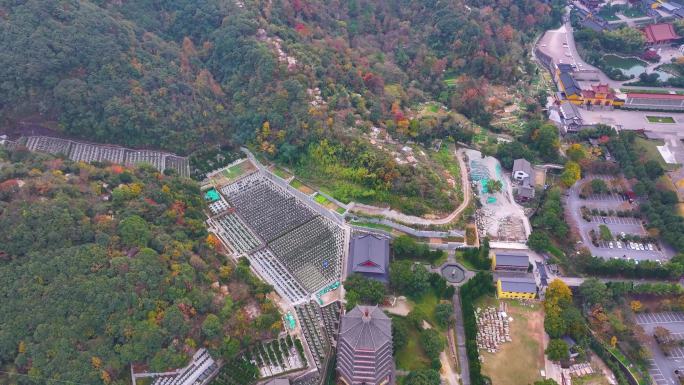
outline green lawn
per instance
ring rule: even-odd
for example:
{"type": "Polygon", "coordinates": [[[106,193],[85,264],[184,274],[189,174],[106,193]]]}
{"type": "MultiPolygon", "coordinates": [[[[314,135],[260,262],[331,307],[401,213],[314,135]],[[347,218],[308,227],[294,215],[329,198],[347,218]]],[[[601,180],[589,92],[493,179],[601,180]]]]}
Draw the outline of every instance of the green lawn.
{"type": "MultiPolygon", "coordinates": [[[[412,371],[410,370],[426,369],[430,367],[430,362],[420,345],[420,330],[412,327],[409,330],[408,342],[405,348],[397,352],[395,359],[399,369],[412,371]]],[[[435,309],[440,300],[431,289],[429,292],[417,301],[409,300],[414,310],[418,310],[424,314],[428,323],[435,329],[443,333],[445,329],[441,327],[436,323],[435,316],[435,309]]]]}
{"type": "Polygon", "coordinates": [[[353,221],[352,224],[357,226],[383,230],[388,232],[392,232],[393,228],[389,226],[382,224],[371,222],[366,222],[358,221],[360,222],[353,221]]]}
{"type": "Polygon", "coordinates": [[[342,207],[339,207],[335,210],[340,214],[344,214],[346,210],[346,209],[342,207]]]}
{"type": "Polygon", "coordinates": [[[275,167],[273,170],[273,173],[283,179],[287,179],[292,176],[292,175],[283,169],[279,167],[275,167]]]}
{"type": "MultiPolygon", "coordinates": [[[[506,300],[508,306],[508,315],[514,319],[510,326],[510,332],[513,341],[502,344],[499,351],[493,354],[483,351],[479,352],[484,361],[482,365],[482,373],[490,377],[494,385],[511,385],[530,384],[540,379],[540,370],[544,368],[544,363],[541,342],[544,334],[543,319],[543,311],[540,304],[536,304],[532,307],[525,305],[521,305],[518,301],[506,300]]],[[[477,302],[476,306],[498,306],[499,301],[495,298],[486,296],[477,302]]]]}
{"type": "Polygon", "coordinates": [[[656,147],[665,143],[663,141],[651,140],[639,137],[635,139],[634,145],[637,153],[643,154],[645,158],[645,161],[654,160],[658,162],[665,170],[671,170],[676,166],[671,164],[667,164],[656,147]]]}
{"type": "Polygon", "coordinates": [[[246,166],[247,162],[243,162],[228,168],[222,171],[221,174],[225,177],[229,179],[232,179],[240,175],[246,171],[246,166]]]}
{"type": "Polygon", "coordinates": [[[293,179],[290,183],[291,186],[297,189],[298,189],[303,186],[304,186],[302,182],[301,182],[297,179],[293,179]]]}
{"type": "Polygon", "coordinates": [[[438,325],[435,319],[435,308],[439,303],[439,299],[434,292],[431,290],[417,301],[411,301],[414,309],[420,310],[426,317],[427,322],[431,324],[434,328],[444,332],[444,329],[438,325]]]}
{"type": "Polygon", "coordinates": [[[314,198],[314,200],[318,203],[322,205],[327,205],[325,204],[331,203],[326,197],[320,194],[317,194],[314,198]]]}
{"type": "Polygon", "coordinates": [[[455,189],[459,198],[459,201],[462,200],[462,187],[460,184],[460,169],[458,161],[455,157],[454,148],[446,143],[444,143],[441,147],[439,152],[433,154],[434,159],[446,169],[456,182],[455,189]]]}
{"type": "Polygon", "coordinates": [[[409,332],[406,345],[404,348],[397,352],[395,359],[396,363],[398,369],[410,371],[430,368],[430,362],[428,358],[420,345],[420,332],[415,328],[409,328],[409,332]]]}
{"type": "Polygon", "coordinates": [[[605,241],[609,241],[613,239],[613,238],[612,234],[610,230],[607,226],[602,224],[603,225],[599,225],[600,237],[601,239],[605,241]]]}
{"type": "Polygon", "coordinates": [[[619,18],[614,14],[617,13],[613,10],[606,10],[606,8],[602,8],[598,13],[598,15],[605,19],[607,21],[612,21],[619,20],[619,18]]]}
{"type": "Polygon", "coordinates": [[[646,116],[647,120],[651,123],[663,123],[674,124],[675,122],[674,118],[670,116],[646,116]]]}
{"type": "Polygon", "coordinates": [[[449,79],[445,79],[444,82],[447,86],[452,87],[456,85],[456,78],[447,78],[449,79]]]}
{"type": "Polygon", "coordinates": [[[476,271],[478,270],[471,262],[466,260],[463,256],[463,252],[459,251],[457,251],[455,255],[458,262],[462,265],[467,269],[472,271],[476,271]]]}

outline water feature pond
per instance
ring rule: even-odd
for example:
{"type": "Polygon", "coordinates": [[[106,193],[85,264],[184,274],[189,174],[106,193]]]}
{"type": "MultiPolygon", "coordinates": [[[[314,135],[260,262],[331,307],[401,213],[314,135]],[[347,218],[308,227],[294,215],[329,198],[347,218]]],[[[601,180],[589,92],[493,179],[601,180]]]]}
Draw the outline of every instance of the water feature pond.
{"type": "Polygon", "coordinates": [[[458,283],[462,282],[465,278],[465,273],[463,269],[459,265],[455,264],[448,264],[443,266],[441,270],[443,277],[449,282],[454,283],[458,283]]]}
{"type": "MultiPolygon", "coordinates": [[[[645,72],[648,63],[635,57],[622,57],[611,54],[603,55],[603,59],[607,65],[621,70],[627,76],[633,75],[637,79],[641,73],[645,72]]],[[[660,75],[659,80],[666,80],[673,76],[667,72],[655,70],[649,73],[656,73],[660,75]]]]}

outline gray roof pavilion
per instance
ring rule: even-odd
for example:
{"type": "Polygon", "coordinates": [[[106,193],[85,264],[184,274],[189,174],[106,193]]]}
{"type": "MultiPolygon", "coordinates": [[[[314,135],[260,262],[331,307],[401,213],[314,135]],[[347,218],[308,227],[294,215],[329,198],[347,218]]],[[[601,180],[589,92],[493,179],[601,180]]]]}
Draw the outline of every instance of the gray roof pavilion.
{"type": "Polygon", "coordinates": [[[507,292],[528,293],[537,293],[537,287],[536,282],[533,277],[521,278],[516,278],[509,277],[505,278],[500,278],[501,282],[502,290],[507,292]]]}
{"type": "Polygon", "coordinates": [[[351,241],[350,252],[350,270],[355,273],[378,275],[384,277],[387,273],[387,269],[389,262],[389,240],[385,237],[373,234],[362,234],[353,237],[351,241]]]}

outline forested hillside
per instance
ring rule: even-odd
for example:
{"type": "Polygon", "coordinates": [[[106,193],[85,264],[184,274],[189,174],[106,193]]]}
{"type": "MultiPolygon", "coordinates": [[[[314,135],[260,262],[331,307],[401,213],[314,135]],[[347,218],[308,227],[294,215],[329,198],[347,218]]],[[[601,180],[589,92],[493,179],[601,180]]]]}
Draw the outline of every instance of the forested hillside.
{"type": "Polygon", "coordinates": [[[218,357],[231,358],[256,338],[270,336],[281,328],[280,316],[275,306],[264,296],[272,289],[252,276],[247,266],[232,266],[216,249],[218,242],[207,234],[203,221],[203,202],[198,186],[189,180],[163,176],[150,166],[129,170],[118,166],[100,167],[17,151],[10,154],[0,151],[0,309],[0,384],[52,384],[51,379],[82,384],[128,384],[129,364],[138,363],[154,371],[164,371],[185,365],[196,348],[206,346],[218,357]]]}
{"type": "Polygon", "coordinates": [[[330,110],[321,113],[356,112],[378,124],[392,116],[391,104],[398,101],[401,106],[434,98],[458,107],[463,103],[475,103],[471,107],[482,108],[473,92],[489,81],[511,83],[523,76],[524,45],[539,27],[551,24],[559,14],[538,0],[506,0],[465,3],[461,1],[284,0],[263,2],[224,0],[192,0],[119,2],[99,0],[19,1],[0,1],[0,41],[5,49],[0,57],[0,107],[13,118],[36,113],[59,121],[64,132],[93,139],[136,145],[158,145],[185,153],[203,139],[225,140],[234,134],[239,142],[252,138],[264,121],[270,121],[274,134],[283,129],[288,143],[301,144],[300,130],[324,127],[325,120],[309,112],[307,88],[319,87],[330,110]],[[274,40],[279,39],[282,52],[296,60],[296,65],[279,59],[274,40]],[[448,88],[443,79],[462,75],[456,87],[448,88]]]}
{"type": "MultiPolygon", "coordinates": [[[[6,127],[19,120],[58,122],[58,129],[67,134],[98,141],[163,148],[187,155],[210,144],[251,144],[267,156],[290,166],[315,163],[310,157],[322,147],[344,148],[372,127],[380,127],[397,139],[430,143],[432,139],[451,137],[467,141],[472,135],[469,126],[452,115],[424,117],[415,112],[419,103],[435,101],[486,127],[491,119],[491,85],[524,86],[532,72],[527,48],[538,31],[559,21],[562,1],[518,0],[414,0],[235,0],[109,1],[101,0],[21,1],[0,0],[0,91],[0,106],[6,127]]],[[[348,181],[354,188],[344,198],[390,202],[389,194],[422,196],[435,200],[434,178],[425,177],[426,171],[398,165],[389,152],[371,151],[358,144],[353,157],[331,151],[338,169],[322,166],[317,172],[320,179],[348,181]],[[410,179],[416,185],[403,191],[399,185],[410,179]]]]}

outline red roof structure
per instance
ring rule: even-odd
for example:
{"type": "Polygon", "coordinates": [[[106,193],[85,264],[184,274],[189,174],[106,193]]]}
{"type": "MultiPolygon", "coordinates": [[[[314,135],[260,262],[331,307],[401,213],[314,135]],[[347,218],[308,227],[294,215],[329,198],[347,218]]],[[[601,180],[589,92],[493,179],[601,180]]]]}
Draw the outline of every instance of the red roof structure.
{"type": "Polygon", "coordinates": [[[660,23],[662,24],[655,24],[649,25],[644,28],[644,33],[646,37],[647,43],[652,44],[658,44],[667,43],[680,38],[679,37],[671,24],[660,23]]]}
{"type": "Polygon", "coordinates": [[[605,95],[600,98],[611,99],[615,99],[615,95],[610,87],[606,84],[599,84],[597,85],[592,85],[590,90],[582,90],[582,95],[584,98],[588,98],[592,99],[597,98],[597,95],[605,95]]]}

